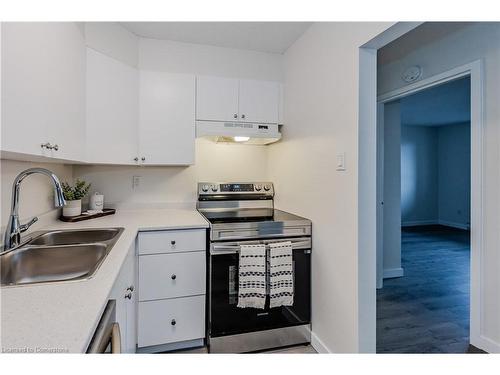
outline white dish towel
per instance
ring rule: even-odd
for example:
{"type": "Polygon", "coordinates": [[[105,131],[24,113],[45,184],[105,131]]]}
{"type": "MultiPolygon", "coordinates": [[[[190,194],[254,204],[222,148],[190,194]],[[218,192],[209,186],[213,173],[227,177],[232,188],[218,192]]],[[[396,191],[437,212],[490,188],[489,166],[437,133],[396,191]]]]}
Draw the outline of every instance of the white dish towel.
{"type": "Polygon", "coordinates": [[[253,308],[264,309],[266,300],[266,249],[265,245],[241,245],[239,256],[239,271],[238,300],[237,308],[253,308]]]}
{"type": "Polygon", "coordinates": [[[293,305],[294,295],[294,283],[292,249],[292,245],[290,241],[285,242],[275,243],[270,243],[270,255],[269,265],[270,279],[270,308],[282,306],[289,306],[293,305]]]}

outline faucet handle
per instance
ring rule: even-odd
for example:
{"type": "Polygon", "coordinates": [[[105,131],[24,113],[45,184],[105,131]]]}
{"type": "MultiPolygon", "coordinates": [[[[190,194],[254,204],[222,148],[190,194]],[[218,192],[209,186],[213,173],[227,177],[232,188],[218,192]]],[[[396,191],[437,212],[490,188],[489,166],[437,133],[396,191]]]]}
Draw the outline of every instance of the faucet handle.
{"type": "Polygon", "coordinates": [[[28,223],[21,225],[20,224],[19,230],[21,233],[27,230],[31,226],[38,221],[38,217],[35,217],[28,222],[28,223]]]}

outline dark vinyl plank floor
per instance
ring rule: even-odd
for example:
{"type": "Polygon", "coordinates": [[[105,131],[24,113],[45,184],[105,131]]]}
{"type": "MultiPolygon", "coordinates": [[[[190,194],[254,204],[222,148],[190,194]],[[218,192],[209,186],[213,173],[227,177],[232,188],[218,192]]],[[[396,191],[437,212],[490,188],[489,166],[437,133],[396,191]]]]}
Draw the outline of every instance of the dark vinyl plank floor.
{"type": "Polygon", "coordinates": [[[402,266],[405,272],[404,277],[384,280],[384,287],[377,291],[377,353],[467,353],[469,342],[469,294],[470,232],[441,226],[424,226],[422,227],[402,228],[402,266]]]}

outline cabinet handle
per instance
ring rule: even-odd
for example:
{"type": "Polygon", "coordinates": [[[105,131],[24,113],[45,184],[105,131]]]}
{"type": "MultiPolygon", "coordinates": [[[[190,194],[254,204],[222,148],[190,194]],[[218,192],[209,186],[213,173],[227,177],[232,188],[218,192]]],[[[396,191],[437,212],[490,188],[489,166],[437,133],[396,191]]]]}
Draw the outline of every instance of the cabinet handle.
{"type": "Polygon", "coordinates": [[[59,149],[59,147],[56,143],[52,148],[56,151],[60,150],[59,149]]]}
{"type": "Polygon", "coordinates": [[[143,162],[147,159],[144,157],[142,157],[141,160],[143,162]]]}
{"type": "Polygon", "coordinates": [[[48,142],[46,143],[41,144],[41,148],[45,148],[49,150],[53,148],[53,146],[48,142]]]}
{"type": "Polygon", "coordinates": [[[130,300],[132,297],[132,291],[129,291],[126,295],[125,293],[125,298],[130,300]]]}
{"type": "Polygon", "coordinates": [[[171,325],[174,326],[176,325],[176,320],[174,319],[171,320],[171,325]]]}
{"type": "Polygon", "coordinates": [[[133,160],[136,162],[138,162],[139,158],[137,157],[136,156],[133,160]]]}
{"type": "Polygon", "coordinates": [[[134,287],[132,284],[131,286],[127,288],[127,291],[133,292],[134,291],[134,287]]]}
{"type": "Polygon", "coordinates": [[[243,119],[245,119],[245,114],[242,114],[241,117],[243,119]]]}
{"type": "Polygon", "coordinates": [[[234,119],[237,119],[238,117],[237,113],[236,115],[235,113],[233,116],[234,119]]]}
{"type": "Polygon", "coordinates": [[[172,246],[175,246],[176,242],[175,240],[172,240],[171,243],[172,246]]]}
{"type": "Polygon", "coordinates": [[[171,277],[172,280],[176,280],[176,276],[174,273],[171,277]]]}

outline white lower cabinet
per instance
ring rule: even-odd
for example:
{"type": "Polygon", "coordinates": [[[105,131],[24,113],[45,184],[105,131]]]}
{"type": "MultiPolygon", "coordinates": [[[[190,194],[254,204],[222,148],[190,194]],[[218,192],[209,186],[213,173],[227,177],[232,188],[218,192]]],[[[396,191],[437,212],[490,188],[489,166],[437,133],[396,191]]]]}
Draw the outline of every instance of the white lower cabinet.
{"type": "Polygon", "coordinates": [[[138,236],[138,255],[184,252],[193,251],[205,251],[206,243],[206,235],[204,229],[188,229],[184,230],[156,231],[141,232],[138,236]]]}
{"type": "Polygon", "coordinates": [[[124,353],[135,353],[137,344],[137,306],[136,267],[136,263],[135,246],[130,249],[122,267],[119,275],[108,298],[116,300],[116,322],[119,324],[121,336],[121,351],[124,353]]]}
{"type": "Polygon", "coordinates": [[[204,252],[185,252],[187,253],[169,254],[159,254],[139,257],[139,301],[145,301],[162,298],[172,298],[191,295],[199,295],[205,293],[205,279],[200,276],[205,274],[206,261],[204,252]]]}
{"type": "Polygon", "coordinates": [[[163,351],[188,346],[202,342],[205,336],[205,304],[206,282],[206,229],[185,229],[179,230],[145,232],[139,233],[137,243],[139,283],[138,319],[137,334],[139,351],[163,351]]]}
{"type": "Polygon", "coordinates": [[[173,343],[197,339],[205,336],[205,295],[197,296],[168,299],[143,302],[139,302],[138,347],[143,347],[173,343]]]}

